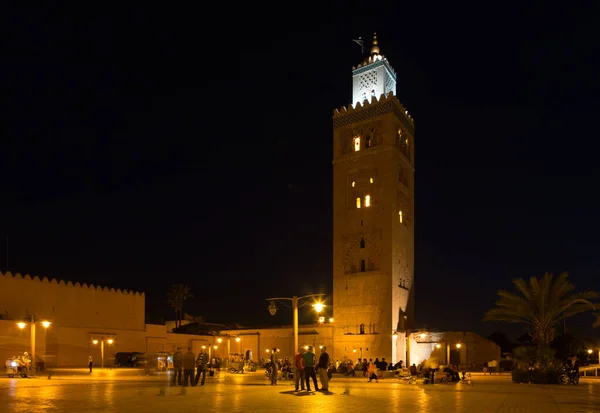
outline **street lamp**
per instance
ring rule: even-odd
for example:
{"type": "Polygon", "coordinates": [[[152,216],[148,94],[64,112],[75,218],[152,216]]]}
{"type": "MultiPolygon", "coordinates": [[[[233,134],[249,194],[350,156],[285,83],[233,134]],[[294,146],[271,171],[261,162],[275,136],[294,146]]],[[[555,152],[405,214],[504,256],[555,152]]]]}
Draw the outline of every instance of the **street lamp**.
{"type": "Polygon", "coordinates": [[[101,367],[104,368],[104,363],[105,345],[105,341],[108,345],[112,345],[114,342],[114,338],[112,337],[98,337],[92,339],[92,344],[96,346],[99,342],[100,344],[101,358],[101,367]]]}
{"type": "MultiPolygon", "coordinates": [[[[299,308],[304,306],[310,303],[310,301],[306,301],[299,305],[300,300],[311,298],[320,298],[325,294],[309,294],[311,295],[299,296],[294,296],[290,298],[286,297],[282,298],[268,298],[267,301],[270,301],[268,308],[269,313],[273,316],[275,315],[278,309],[274,301],[292,301],[293,317],[293,326],[294,348],[294,354],[297,354],[299,346],[298,344],[299,336],[298,332],[299,328],[298,323],[298,316],[299,308]]],[[[313,307],[317,313],[321,312],[325,306],[322,302],[318,301],[312,303],[313,307]]]]}
{"type": "MultiPolygon", "coordinates": [[[[35,358],[36,352],[36,324],[39,323],[46,329],[51,325],[51,322],[45,319],[40,321],[34,314],[27,314],[26,317],[30,324],[30,336],[31,358],[31,370],[36,369],[36,362],[35,358]]],[[[26,322],[21,321],[16,323],[18,327],[22,330],[27,326],[26,322]]]]}

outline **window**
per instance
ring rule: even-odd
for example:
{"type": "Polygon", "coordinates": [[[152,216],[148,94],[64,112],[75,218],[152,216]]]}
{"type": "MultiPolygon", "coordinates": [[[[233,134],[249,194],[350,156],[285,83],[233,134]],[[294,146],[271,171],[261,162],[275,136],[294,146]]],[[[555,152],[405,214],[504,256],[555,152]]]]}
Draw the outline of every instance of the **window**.
{"type": "Polygon", "coordinates": [[[356,199],[356,208],[359,209],[361,208],[361,198],[359,197],[357,198],[356,199]]]}
{"type": "Polygon", "coordinates": [[[354,150],[355,152],[360,151],[360,136],[356,136],[353,138],[354,150]]]}
{"type": "Polygon", "coordinates": [[[371,205],[371,200],[370,195],[366,195],[365,198],[365,207],[370,207],[371,205]]]}
{"type": "Polygon", "coordinates": [[[370,183],[373,183],[374,181],[372,177],[370,179],[370,183]]]}
{"type": "Polygon", "coordinates": [[[399,221],[402,225],[403,221],[403,212],[401,211],[399,211],[399,221]]]}
{"type": "Polygon", "coordinates": [[[352,185],[351,183],[352,187],[355,187],[355,181],[352,181],[352,185]]]}
{"type": "Polygon", "coordinates": [[[365,144],[365,148],[369,148],[371,145],[371,138],[369,135],[366,139],[365,144]]]}
{"type": "Polygon", "coordinates": [[[360,248],[363,249],[365,248],[365,239],[363,238],[361,238],[360,243],[360,248]]]}
{"type": "Polygon", "coordinates": [[[362,261],[361,259],[360,270],[361,272],[365,272],[366,270],[366,264],[364,258],[362,261]]]}

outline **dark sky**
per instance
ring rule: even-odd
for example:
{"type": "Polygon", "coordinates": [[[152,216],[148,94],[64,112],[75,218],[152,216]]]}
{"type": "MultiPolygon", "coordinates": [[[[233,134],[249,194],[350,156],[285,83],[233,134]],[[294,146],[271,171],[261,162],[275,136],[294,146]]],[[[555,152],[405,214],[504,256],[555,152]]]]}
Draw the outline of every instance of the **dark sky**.
{"type": "Polygon", "coordinates": [[[175,282],[190,284],[196,297],[186,309],[213,322],[288,323],[292,315],[284,311],[272,318],[267,314],[265,297],[332,291],[332,110],[351,101],[351,68],[364,57],[351,39],[378,33],[381,49],[398,74],[397,96],[416,119],[416,233],[417,323],[435,328],[473,330],[486,334],[497,328],[479,322],[500,288],[510,288],[511,279],[567,270],[578,289],[600,289],[598,242],[600,215],[597,114],[600,109],[600,69],[597,20],[592,10],[525,8],[502,8],[502,3],[478,7],[411,8],[403,1],[370,13],[368,3],[305,4],[303,9],[228,5],[226,10],[163,6],[159,10],[122,5],[117,9],[55,8],[19,10],[13,14],[3,41],[1,150],[2,172],[1,232],[10,235],[9,267],[12,271],[145,291],[149,316],[171,316],[164,302],[166,289],[175,282]]]}

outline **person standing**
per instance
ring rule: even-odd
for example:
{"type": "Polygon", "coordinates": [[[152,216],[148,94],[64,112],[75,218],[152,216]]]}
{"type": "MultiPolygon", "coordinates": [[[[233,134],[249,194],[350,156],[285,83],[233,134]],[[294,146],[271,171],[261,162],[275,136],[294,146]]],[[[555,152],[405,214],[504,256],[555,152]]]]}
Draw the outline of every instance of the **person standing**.
{"type": "Polygon", "coordinates": [[[93,363],[92,355],[88,357],[89,373],[92,373],[93,363]]]}
{"type": "Polygon", "coordinates": [[[195,355],[192,351],[191,346],[183,357],[183,375],[184,377],[183,386],[187,388],[188,384],[194,386],[194,379],[195,359],[196,359],[195,355]]]}
{"type": "Polygon", "coordinates": [[[201,379],[200,383],[202,387],[205,383],[205,379],[208,366],[208,356],[203,349],[201,349],[196,360],[197,371],[196,374],[195,379],[192,384],[193,386],[197,385],[199,381],[201,375],[201,379]]]}
{"type": "Polygon", "coordinates": [[[277,384],[278,368],[278,363],[276,353],[277,355],[277,348],[273,348],[271,352],[270,360],[271,366],[271,385],[273,385],[277,384]]]}
{"type": "Polygon", "coordinates": [[[173,356],[173,369],[174,367],[172,385],[182,385],[183,361],[183,355],[179,346],[173,356]]]}
{"type": "MultiPolygon", "coordinates": [[[[329,364],[329,356],[326,351],[326,347],[323,347],[319,359],[317,367],[321,384],[321,391],[328,391],[329,378],[328,374],[329,364]]],[[[315,386],[316,388],[316,383],[315,386]]]]}
{"type": "Polygon", "coordinates": [[[304,366],[307,391],[311,392],[310,383],[310,379],[312,378],[316,392],[319,390],[318,388],[316,375],[315,370],[315,358],[316,358],[311,345],[303,355],[304,366]]]}
{"type": "Polygon", "coordinates": [[[300,349],[300,350],[294,357],[294,377],[295,391],[299,391],[299,385],[301,386],[301,390],[305,390],[305,378],[304,363],[303,359],[304,349],[300,349]]]}

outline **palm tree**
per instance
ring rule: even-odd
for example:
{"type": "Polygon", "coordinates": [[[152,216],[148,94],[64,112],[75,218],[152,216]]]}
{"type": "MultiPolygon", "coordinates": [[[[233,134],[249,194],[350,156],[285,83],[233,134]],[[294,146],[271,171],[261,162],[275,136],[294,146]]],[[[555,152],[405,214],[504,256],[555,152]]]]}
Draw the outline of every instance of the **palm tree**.
{"type": "Polygon", "coordinates": [[[186,285],[182,284],[173,284],[167,294],[168,298],[167,303],[174,309],[176,318],[176,328],[181,327],[181,322],[183,318],[183,303],[189,298],[193,298],[190,287],[186,285]]]}
{"type": "Polygon", "coordinates": [[[538,344],[549,345],[556,336],[556,326],[562,321],[568,317],[594,309],[594,304],[590,301],[598,298],[598,293],[591,291],[579,293],[574,293],[574,286],[568,282],[568,273],[564,272],[554,279],[552,274],[547,273],[540,279],[532,276],[528,282],[523,279],[517,279],[513,281],[518,293],[513,293],[503,290],[498,291],[499,298],[494,309],[487,311],[483,321],[500,321],[525,324],[534,342],[538,344]]]}

